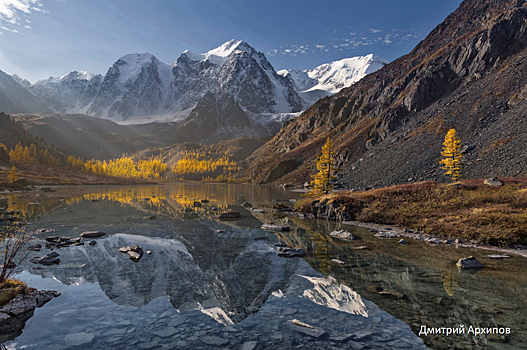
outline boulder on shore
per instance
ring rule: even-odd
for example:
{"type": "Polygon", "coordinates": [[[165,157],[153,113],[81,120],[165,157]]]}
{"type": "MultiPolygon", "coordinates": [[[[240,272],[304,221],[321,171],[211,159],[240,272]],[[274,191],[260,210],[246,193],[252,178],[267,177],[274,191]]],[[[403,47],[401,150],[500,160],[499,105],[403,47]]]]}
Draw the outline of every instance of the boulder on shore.
{"type": "Polygon", "coordinates": [[[478,261],[475,257],[471,256],[470,257],[464,258],[459,259],[459,260],[456,264],[457,267],[461,269],[479,269],[484,267],[484,265],[478,261]]]}
{"type": "Polygon", "coordinates": [[[501,186],[503,185],[503,181],[502,183],[497,177],[491,177],[493,178],[488,178],[484,180],[484,184],[491,186],[497,186],[495,187],[501,186]]]}

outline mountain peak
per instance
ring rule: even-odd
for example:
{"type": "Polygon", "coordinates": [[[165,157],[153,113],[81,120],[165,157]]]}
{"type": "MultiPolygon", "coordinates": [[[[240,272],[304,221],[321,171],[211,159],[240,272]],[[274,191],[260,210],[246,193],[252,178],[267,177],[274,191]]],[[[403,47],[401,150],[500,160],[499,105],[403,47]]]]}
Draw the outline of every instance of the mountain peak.
{"type": "Polygon", "coordinates": [[[139,65],[148,64],[152,62],[153,61],[158,61],[156,57],[153,55],[149,53],[137,54],[139,53],[136,53],[132,54],[128,54],[120,58],[118,61],[123,61],[130,65],[139,65]]]}
{"type": "Polygon", "coordinates": [[[207,52],[208,55],[213,55],[221,57],[225,57],[229,56],[233,52],[238,49],[239,50],[249,52],[255,51],[255,49],[245,42],[240,40],[235,40],[233,39],[229,41],[214,49],[207,52]]]}

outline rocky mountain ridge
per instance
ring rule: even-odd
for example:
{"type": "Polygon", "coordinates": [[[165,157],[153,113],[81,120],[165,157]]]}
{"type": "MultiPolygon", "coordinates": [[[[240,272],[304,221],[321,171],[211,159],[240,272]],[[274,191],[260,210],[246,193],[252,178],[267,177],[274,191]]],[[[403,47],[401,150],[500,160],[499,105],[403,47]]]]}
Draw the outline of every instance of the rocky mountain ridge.
{"type": "Polygon", "coordinates": [[[253,164],[247,175],[257,182],[303,182],[315,171],[314,159],[327,137],[332,137],[340,167],[339,182],[354,187],[375,187],[426,179],[443,179],[439,166],[441,145],[446,131],[454,126],[465,145],[465,176],[470,177],[482,177],[490,175],[509,176],[527,175],[526,169],[520,165],[525,159],[523,146],[527,140],[527,131],[523,121],[526,104],[524,87],[527,83],[527,76],[521,67],[527,63],[527,7],[523,1],[488,0],[484,1],[466,0],[443,23],[439,25],[411,52],[335,95],[320,100],[296,119],[287,124],[269,143],[256,152],[251,160],[253,164]]]}

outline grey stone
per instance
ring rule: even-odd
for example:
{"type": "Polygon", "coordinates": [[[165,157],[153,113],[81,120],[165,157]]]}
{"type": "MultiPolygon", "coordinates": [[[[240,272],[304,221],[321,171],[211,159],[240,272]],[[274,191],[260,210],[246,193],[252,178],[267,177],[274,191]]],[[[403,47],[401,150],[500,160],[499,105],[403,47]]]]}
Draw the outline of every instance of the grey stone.
{"type": "Polygon", "coordinates": [[[334,231],[330,233],[330,236],[333,237],[343,240],[351,241],[356,239],[351,233],[345,230],[341,230],[337,231],[334,231]]]}
{"type": "Polygon", "coordinates": [[[278,247],[278,251],[277,252],[278,256],[287,258],[298,257],[302,257],[306,255],[306,251],[305,250],[300,248],[298,249],[291,248],[287,247],[278,247]]]}
{"type": "Polygon", "coordinates": [[[36,244],[36,245],[27,246],[26,249],[33,251],[39,251],[43,248],[42,247],[40,244],[36,244]]]}
{"type": "Polygon", "coordinates": [[[42,257],[34,257],[28,261],[36,264],[49,265],[59,264],[60,263],[60,259],[58,258],[59,254],[55,252],[52,252],[42,257]]]}
{"type": "Polygon", "coordinates": [[[340,265],[344,265],[345,263],[343,261],[336,259],[331,259],[330,262],[336,264],[340,265]]]}
{"type": "Polygon", "coordinates": [[[488,178],[484,180],[484,184],[491,186],[501,186],[504,184],[496,177],[491,177],[493,178],[488,178]]]}
{"type": "Polygon", "coordinates": [[[375,233],[375,237],[382,238],[396,238],[400,236],[398,234],[394,232],[389,232],[381,231],[376,234],[375,233]]]}
{"type": "Polygon", "coordinates": [[[407,244],[407,241],[404,239],[400,239],[398,243],[402,245],[407,244]]]}
{"type": "Polygon", "coordinates": [[[485,267],[484,266],[483,264],[478,261],[475,257],[471,256],[470,257],[464,258],[459,259],[459,260],[456,264],[457,267],[461,269],[481,268],[485,267]]]}
{"type": "Polygon", "coordinates": [[[241,214],[238,212],[226,212],[222,213],[217,217],[221,220],[237,220],[241,218],[241,214]]]}
{"type": "Polygon", "coordinates": [[[99,231],[86,231],[82,233],[81,232],[80,237],[87,238],[98,238],[102,236],[106,235],[106,233],[99,231]]]}
{"type": "Polygon", "coordinates": [[[269,224],[265,224],[261,226],[262,231],[263,230],[272,231],[290,231],[290,227],[289,226],[281,225],[269,224]]]}

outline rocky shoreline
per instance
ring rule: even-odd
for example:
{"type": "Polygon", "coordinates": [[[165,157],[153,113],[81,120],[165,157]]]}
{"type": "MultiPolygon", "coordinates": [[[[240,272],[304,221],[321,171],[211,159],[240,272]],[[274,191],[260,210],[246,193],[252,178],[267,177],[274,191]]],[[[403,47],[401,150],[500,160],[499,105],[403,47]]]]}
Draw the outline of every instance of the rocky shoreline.
{"type": "Polygon", "coordinates": [[[370,229],[372,232],[385,232],[387,231],[394,234],[394,238],[399,237],[427,241],[433,244],[453,244],[460,247],[481,249],[503,253],[518,255],[527,258],[527,249],[522,249],[506,248],[480,244],[478,243],[470,243],[445,239],[420,232],[416,232],[407,228],[391,225],[355,221],[349,220],[351,221],[341,221],[340,223],[344,225],[356,226],[370,229]]]}

